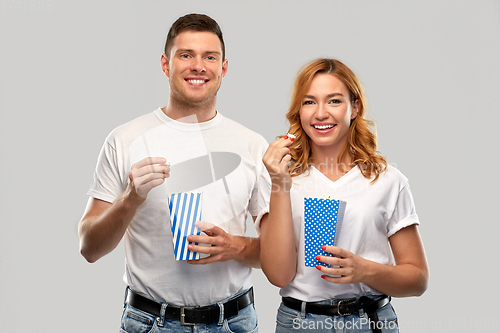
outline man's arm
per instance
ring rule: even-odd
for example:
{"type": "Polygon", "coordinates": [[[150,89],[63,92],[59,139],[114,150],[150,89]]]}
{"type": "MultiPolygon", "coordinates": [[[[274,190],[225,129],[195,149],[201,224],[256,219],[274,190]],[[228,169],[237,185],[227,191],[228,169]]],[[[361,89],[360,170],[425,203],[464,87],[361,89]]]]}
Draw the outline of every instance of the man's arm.
{"type": "Polygon", "coordinates": [[[164,158],[147,158],[138,162],[132,166],[129,176],[130,181],[125,191],[112,203],[104,201],[94,198],[90,198],[83,216],[78,225],[78,232],[80,240],[80,251],[87,261],[93,263],[116,248],[123,236],[138,208],[146,199],[147,195],[151,189],[163,183],[168,176],[170,170],[164,158]]]}

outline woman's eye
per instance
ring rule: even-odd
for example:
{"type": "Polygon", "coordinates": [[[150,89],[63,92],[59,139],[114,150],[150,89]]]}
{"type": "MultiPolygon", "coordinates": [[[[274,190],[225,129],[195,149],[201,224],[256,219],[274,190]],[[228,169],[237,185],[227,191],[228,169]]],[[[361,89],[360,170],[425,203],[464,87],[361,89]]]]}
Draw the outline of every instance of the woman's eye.
{"type": "Polygon", "coordinates": [[[310,100],[307,100],[303,102],[303,105],[310,105],[314,104],[314,102],[310,100]]]}
{"type": "Polygon", "coordinates": [[[343,102],[339,99],[334,99],[329,102],[332,104],[339,104],[343,102]]]}

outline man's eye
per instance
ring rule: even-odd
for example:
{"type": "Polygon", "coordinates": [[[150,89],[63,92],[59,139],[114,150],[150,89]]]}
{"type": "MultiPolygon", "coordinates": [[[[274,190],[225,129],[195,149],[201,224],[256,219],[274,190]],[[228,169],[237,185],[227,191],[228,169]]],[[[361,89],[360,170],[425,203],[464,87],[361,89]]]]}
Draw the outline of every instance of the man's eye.
{"type": "Polygon", "coordinates": [[[185,58],[185,59],[189,58],[189,55],[187,54],[181,54],[180,56],[181,58],[185,58]]]}
{"type": "Polygon", "coordinates": [[[207,59],[210,60],[216,60],[216,57],[212,56],[207,56],[207,59]]]}

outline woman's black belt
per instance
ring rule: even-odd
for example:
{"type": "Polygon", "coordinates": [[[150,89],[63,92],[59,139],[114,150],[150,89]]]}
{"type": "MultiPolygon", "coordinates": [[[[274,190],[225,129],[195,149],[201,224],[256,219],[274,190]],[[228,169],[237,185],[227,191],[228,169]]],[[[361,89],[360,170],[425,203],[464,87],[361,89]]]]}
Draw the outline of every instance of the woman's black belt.
{"type": "MultiPolygon", "coordinates": [[[[390,297],[386,295],[383,295],[376,299],[365,296],[357,298],[343,299],[331,305],[323,304],[319,304],[315,302],[306,302],[305,308],[305,312],[309,313],[329,316],[348,315],[356,313],[363,309],[370,319],[370,323],[373,333],[380,333],[381,331],[377,325],[379,321],[377,314],[377,310],[387,305],[390,301],[390,297]]],[[[282,297],[283,304],[288,307],[297,311],[302,311],[302,301],[291,297],[282,297]]]]}

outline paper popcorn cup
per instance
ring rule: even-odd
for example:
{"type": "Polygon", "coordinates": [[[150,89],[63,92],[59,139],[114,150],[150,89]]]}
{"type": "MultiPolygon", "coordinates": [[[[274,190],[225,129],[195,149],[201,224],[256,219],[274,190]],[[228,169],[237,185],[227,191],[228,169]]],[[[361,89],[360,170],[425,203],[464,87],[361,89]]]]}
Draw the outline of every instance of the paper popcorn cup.
{"type": "Polygon", "coordinates": [[[304,227],[305,249],[305,267],[315,267],[319,265],[326,267],[331,266],[315,259],[316,256],[332,256],[332,254],[321,250],[321,246],[335,246],[342,222],[346,206],[346,202],[328,198],[304,198],[304,215],[305,223],[304,227]]]}
{"type": "Polygon", "coordinates": [[[201,220],[201,214],[202,192],[182,192],[180,193],[172,193],[169,198],[170,223],[173,237],[173,244],[175,260],[191,260],[200,258],[199,253],[193,252],[188,250],[188,246],[191,242],[187,242],[187,235],[200,235],[201,231],[195,226],[195,222],[201,220]]]}

